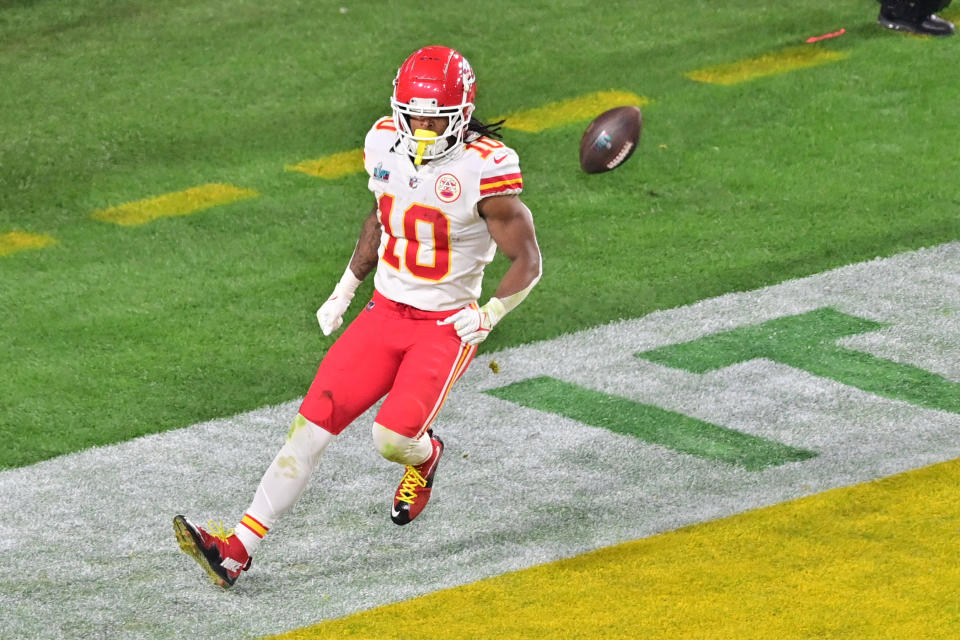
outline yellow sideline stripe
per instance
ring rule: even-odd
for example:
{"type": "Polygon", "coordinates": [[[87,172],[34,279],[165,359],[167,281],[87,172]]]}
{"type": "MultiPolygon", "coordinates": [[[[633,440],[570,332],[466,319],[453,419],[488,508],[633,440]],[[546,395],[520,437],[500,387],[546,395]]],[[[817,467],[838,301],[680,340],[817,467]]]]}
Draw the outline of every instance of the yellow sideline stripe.
{"type": "Polygon", "coordinates": [[[12,254],[23,250],[38,249],[55,243],[56,241],[53,237],[43,234],[35,234],[17,231],[13,231],[4,234],[0,234],[0,257],[12,254]]]}
{"type": "Polygon", "coordinates": [[[363,149],[355,149],[312,160],[306,160],[294,165],[286,165],[285,170],[298,171],[316,177],[328,179],[336,179],[354,173],[363,171],[363,149]]]}
{"type": "MultiPolygon", "coordinates": [[[[649,103],[648,99],[630,92],[612,90],[598,92],[563,101],[552,103],[536,108],[498,117],[492,120],[508,119],[504,127],[533,133],[579,121],[587,121],[604,111],[617,106],[630,105],[642,106],[649,103]]],[[[306,160],[294,165],[286,165],[285,170],[298,171],[316,177],[327,179],[334,179],[363,171],[363,149],[354,149],[311,160],[306,160]]]]}
{"type": "Polygon", "coordinates": [[[125,226],[140,225],[164,217],[187,215],[216,206],[256,197],[260,194],[252,189],[245,189],[226,184],[207,184],[182,191],[169,193],[155,197],[128,203],[94,212],[91,216],[99,220],[125,226]]]}
{"type": "Polygon", "coordinates": [[[628,105],[643,106],[649,103],[649,99],[630,92],[612,90],[597,92],[562,101],[549,103],[543,106],[498,117],[492,120],[507,119],[503,127],[534,133],[576,122],[591,120],[602,112],[615,107],[628,105]]]}
{"type": "Polygon", "coordinates": [[[274,639],[367,638],[407,640],[416,629],[446,640],[473,638],[522,639],[578,638],[583,640],[696,638],[708,640],[747,639],[855,638],[886,639],[960,637],[960,564],[957,560],[960,547],[960,459],[697,525],[366,611],[281,635],[274,639]]]}
{"type": "Polygon", "coordinates": [[[828,50],[810,46],[798,46],[753,58],[693,71],[686,73],[685,77],[695,81],[714,84],[731,85],[759,78],[837,61],[849,56],[848,52],[828,50]]]}

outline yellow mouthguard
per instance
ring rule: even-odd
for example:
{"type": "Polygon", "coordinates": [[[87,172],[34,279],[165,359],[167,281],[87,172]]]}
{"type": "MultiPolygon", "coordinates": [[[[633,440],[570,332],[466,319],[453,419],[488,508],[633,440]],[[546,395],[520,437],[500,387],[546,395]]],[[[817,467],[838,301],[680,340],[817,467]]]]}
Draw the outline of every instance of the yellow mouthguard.
{"type": "MultiPolygon", "coordinates": [[[[426,148],[428,146],[435,142],[432,140],[420,140],[417,145],[417,154],[414,160],[415,165],[421,165],[426,148]]],[[[430,130],[416,129],[414,132],[414,137],[423,138],[427,137],[432,138],[438,137],[436,133],[430,130]]]]}

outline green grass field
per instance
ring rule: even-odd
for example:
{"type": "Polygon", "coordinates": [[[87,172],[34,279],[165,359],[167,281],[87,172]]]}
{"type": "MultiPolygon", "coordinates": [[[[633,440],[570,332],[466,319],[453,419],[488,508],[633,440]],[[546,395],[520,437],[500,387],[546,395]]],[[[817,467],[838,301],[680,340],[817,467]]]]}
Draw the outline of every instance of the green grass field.
{"type": "MultiPolygon", "coordinates": [[[[371,121],[387,113],[392,76],[405,55],[427,43],[458,47],[472,62],[479,76],[478,116],[487,118],[606,89],[632,91],[649,99],[640,149],[624,168],[591,177],[578,171],[577,146],[585,121],[535,133],[508,131],[506,141],[519,151],[544,257],[544,278],[532,297],[492,335],[485,352],[735,291],[747,290],[857,261],[960,238],[955,162],[958,133],[954,88],[960,38],[935,40],[890,33],[877,27],[875,2],[777,3],[687,1],[668,6],[630,2],[435,3],[427,10],[404,3],[259,2],[218,0],[116,3],[94,0],[61,3],[25,0],[0,2],[0,231],[50,235],[54,245],[0,257],[0,439],[0,468],[21,466],[68,452],[183,426],[301,396],[331,339],[321,336],[313,315],[344,268],[370,199],[361,173],[328,182],[284,169],[289,164],[359,147],[371,121]],[[209,183],[225,183],[258,191],[257,198],[134,227],[120,227],[91,218],[96,210],[209,183]],[[838,62],[727,86],[693,82],[684,73],[782,50],[844,26],[846,35],[809,46],[850,54],[838,62]]],[[[498,261],[487,272],[491,292],[504,265],[498,261]]]]}
{"type": "MultiPolygon", "coordinates": [[[[960,234],[956,98],[960,38],[931,39],[888,32],[876,25],[877,2],[609,1],[380,3],[226,0],[0,0],[0,465],[0,638],[408,637],[413,618],[442,637],[558,638],[887,638],[956,636],[960,621],[954,593],[959,396],[956,280],[960,234]],[[585,175],[576,160],[587,117],[535,133],[506,128],[506,142],[518,151],[544,259],[544,278],[525,303],[495,330],[440,416],[449,452],[430,511],[414,525],[397,529],[386,516],[398,471],[370,450],[366,425],[347,431],[325,456],[310,489],[263,545],[250,572],[228,593],[212,588],[174,543],[169,520],[176,513],[233,520],[245,507],[328,346],[313,316],[344,269],[372,200],[361,172],[324,180],[289,167],[359,148],[372,121],[388,113],[392,77],[406,55],[428,43],[462,50],[479,74],[478,116],[486,120],[600,92],[629,92],[643,97],[644,131],[635,156],[611,174],[585,175]],[[232,185],[248,198],[131,227],[105,222],[97,212],[203,186],[232,185]],[[721,66],[766,74],[727,85],[698,81],[721,66]],[[842,29],[844,34],[808,45],[805,39],[842,29]],[[815,59],[823,64],[792,69],[790,61],[815,59]]],[[[488,269],[484,298],[492,292],[506,265],[499,257],[488,269]]],[[[351,320],[372,288],[367,282],[345,320],[351,320]]]]}

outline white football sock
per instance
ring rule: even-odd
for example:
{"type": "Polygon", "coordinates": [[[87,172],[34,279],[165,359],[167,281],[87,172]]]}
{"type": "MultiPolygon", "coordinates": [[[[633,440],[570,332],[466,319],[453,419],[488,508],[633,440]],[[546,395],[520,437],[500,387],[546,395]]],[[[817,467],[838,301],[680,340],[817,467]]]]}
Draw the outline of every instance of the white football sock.
{"type": "Polygon", "coordinates": [[[267,531],[274,526],[275,522],[293,506],[305,489],[322,452],[334,438],[332,434],[298,414],[284,444],[263,476],[250,506],[236,528],[236,534],[250,555],[255,552],[267,531]]]}

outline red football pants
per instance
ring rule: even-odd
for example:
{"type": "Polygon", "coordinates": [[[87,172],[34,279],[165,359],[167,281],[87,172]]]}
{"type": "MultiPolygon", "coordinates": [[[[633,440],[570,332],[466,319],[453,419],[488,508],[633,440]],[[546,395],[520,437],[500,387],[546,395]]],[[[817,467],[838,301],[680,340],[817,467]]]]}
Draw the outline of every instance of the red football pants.
{"type": "Polygon", "coordinates": [[[375,291],[373,298],[329,350],[322,361],[300,409],[304,417],[336,435],[381,398],[387,396],[376,417],[376,422],[395,432],[415,439],[425,432],[436,416],[454,383],[466,371],[478,347],[463,343],[451,325],[438,325],[437,321],[452,315],[457,311],[429,312],[390,300],[375,291]]]}

